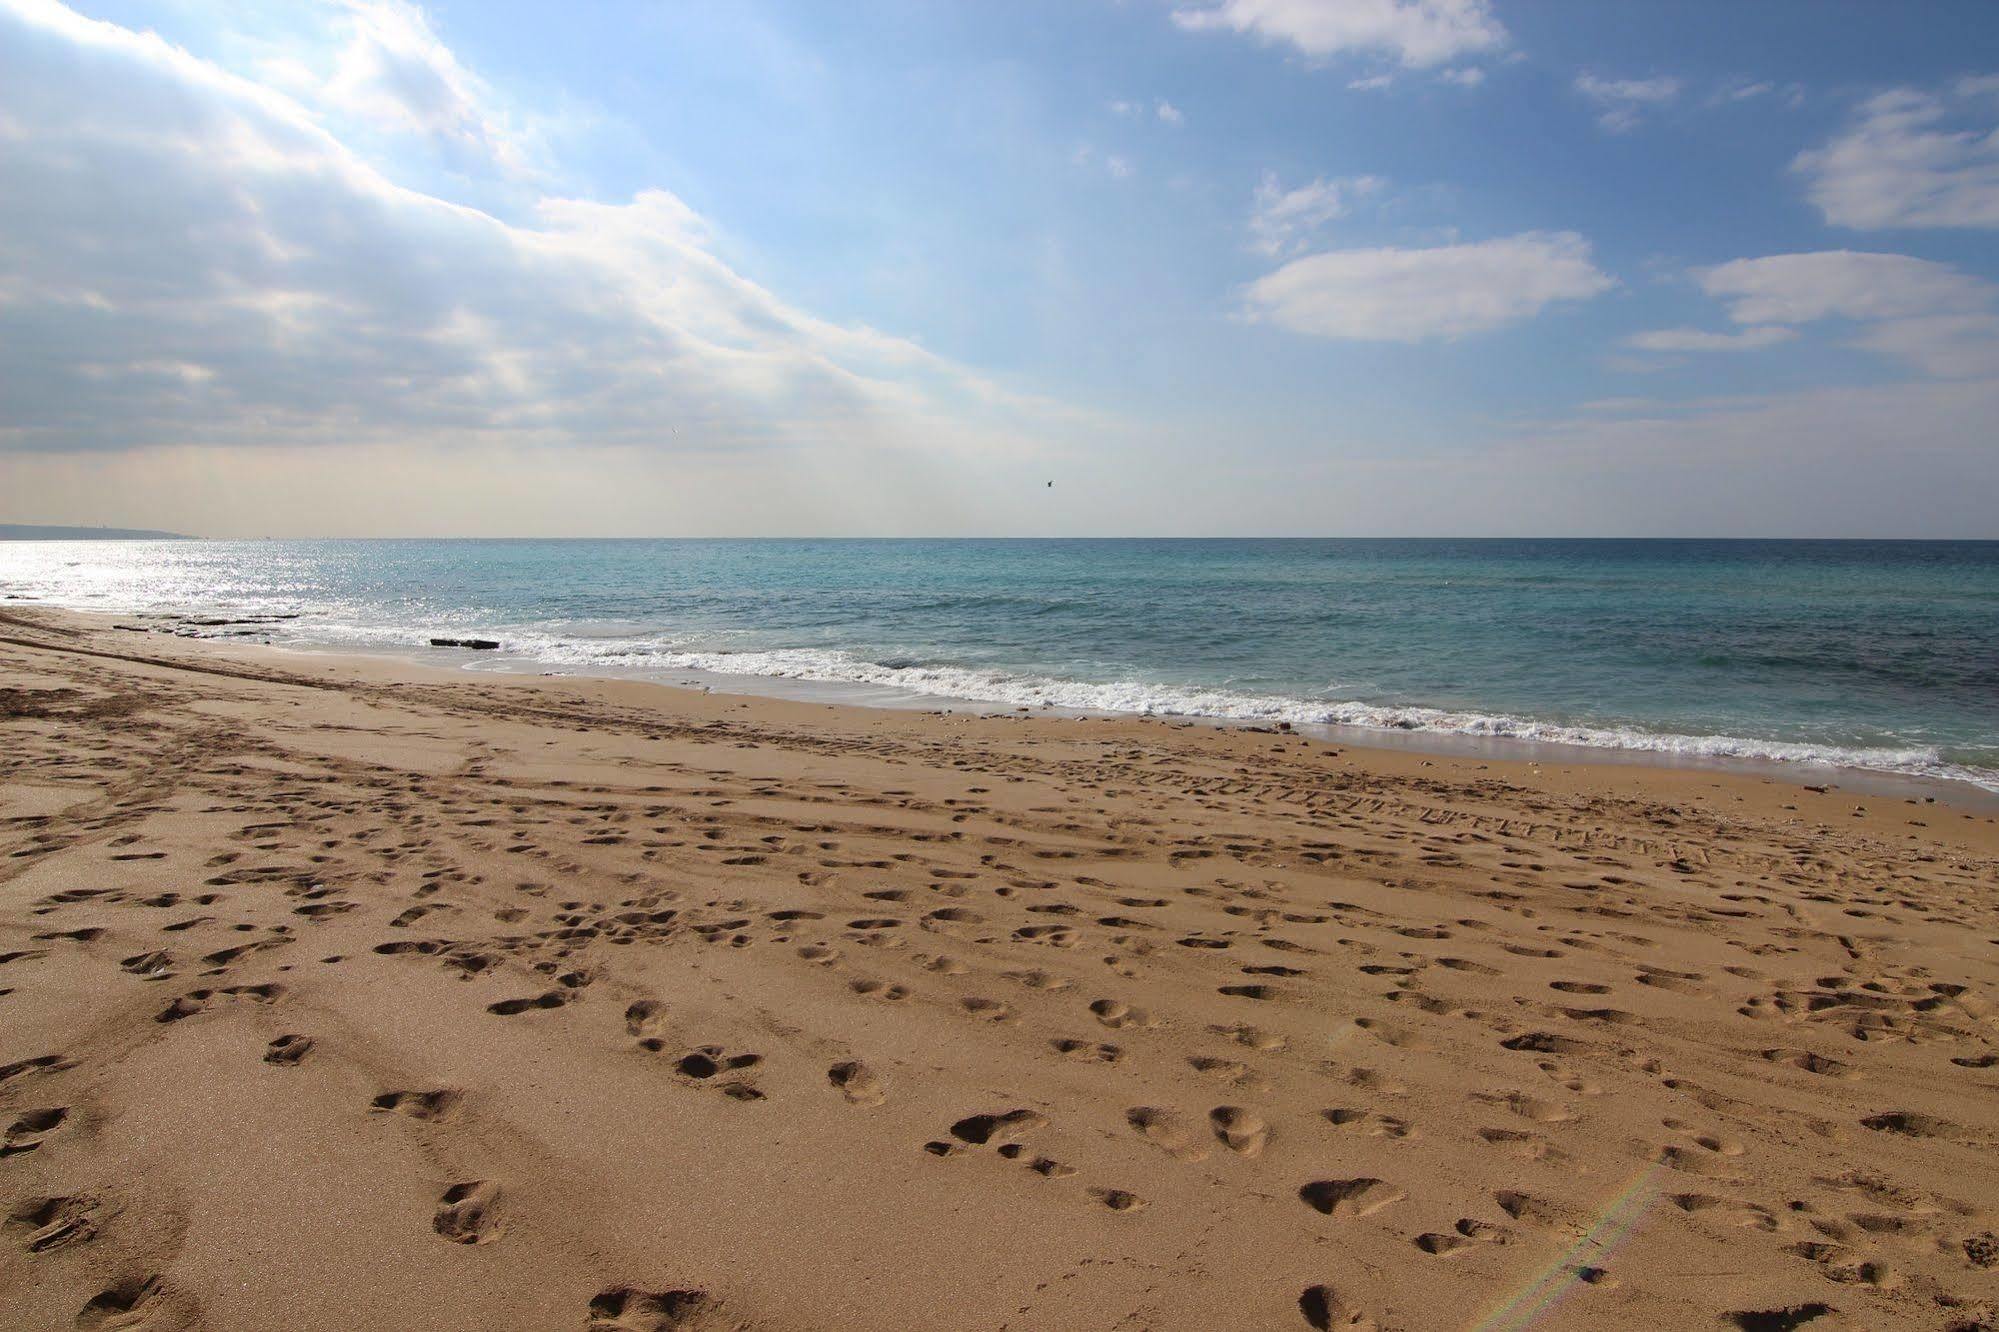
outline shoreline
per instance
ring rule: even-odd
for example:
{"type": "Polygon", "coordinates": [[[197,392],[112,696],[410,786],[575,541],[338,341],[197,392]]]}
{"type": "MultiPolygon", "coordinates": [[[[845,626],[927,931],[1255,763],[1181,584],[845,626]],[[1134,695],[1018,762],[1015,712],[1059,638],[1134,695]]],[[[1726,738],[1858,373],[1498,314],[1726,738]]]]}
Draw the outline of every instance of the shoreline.
{"type": "MultiPolygon", "coordinates": [[[[1020,713],[1048,718],[1145,719],[1167,724],[1296,735],[1351,748],[1528,765],[1656,767],[1693,773],[1736,774],[1805,788],[1824,787],[1866,797],[1911,800],[1930,798],[1963,810],[1999,815],[1999,783],[1989,787],[1972,777],[1920,774],[1827,761],[1750,755],[1715,755],[1664,748],[1584,744],[1416,727],[1407,729],[1353,724],[1292,723],[1233,716],[1142,712],[1056,706],[1037,707],[923,692],[902,686],[684,668],[558,667],[507,651],[464,652],[449,648],[428,649],[429,654],[449,654],[448,661],[433,660],[422,648],[349,647],[338,643],[251,643],[242,638],[172,633],[178,639],[239,647],[260,647],[289,654],[395,662],[416,669],[507,679],[559,678],[616,681],[845,707],[990,716],[1020,713]]],[[[188,622],[193,612],[108,612],[36,602],[9,602],[0,607],[25,606],[106,623],[120,618],[188,622]]],[[[1662,740],[1699,738],[1660,736],[1662,740]]]]}
{"type": "Polygon", "coordinates": [[[1315,1329],[1536,1328],[1763,1326],[1783,1311],[1822,1306],[1821,1325],[1898,1332],[1989,1319],[1999,1304],[1993,1069],[1999,1066],[1999,824],[1964,810],[1673,768],[1454,759],[1168,721],[880,710],[572,677],[510,677],[119,631],[51,610],[5,610],[0,631],[0,1323],[32,1332],[126,1319],[159,1331],[422,1326],[661,1328],[723,1332],[1315,1329]]]}

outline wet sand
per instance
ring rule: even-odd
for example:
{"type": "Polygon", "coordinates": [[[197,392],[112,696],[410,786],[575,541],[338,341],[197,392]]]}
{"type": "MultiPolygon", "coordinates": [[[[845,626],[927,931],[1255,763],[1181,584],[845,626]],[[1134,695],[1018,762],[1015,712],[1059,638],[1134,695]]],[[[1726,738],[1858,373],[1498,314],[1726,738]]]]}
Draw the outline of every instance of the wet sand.
{"type": "Polygon", "coordinates": [[[96,618],[24,609],[0,614],[0,1321],[7,1328],[923,1329],[1974,1328],[1999,1308],[1999,831],[1986,811],[1714,771],[1453,758],[1155,721],[921,714],[698,693],[647,684],[480,676],[123,632],[96,618]]]}

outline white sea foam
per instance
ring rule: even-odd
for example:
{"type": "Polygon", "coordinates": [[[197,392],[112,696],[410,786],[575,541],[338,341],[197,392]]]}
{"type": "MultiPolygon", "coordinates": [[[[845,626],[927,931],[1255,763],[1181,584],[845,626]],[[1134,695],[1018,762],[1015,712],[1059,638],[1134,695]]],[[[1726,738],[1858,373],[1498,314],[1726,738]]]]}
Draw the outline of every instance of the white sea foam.
{"type": "MultiPolygon", "coordinates": [[[[1850,747],[1738,736],[1676,734],[1627,725],[1582,725],[1491,713],[1256,693],[1226,688],[1129,680],[1097,681],[1058,678],[989,668],[921,663],[889,655],[887,663],[837,649],[726,650],[678,646],[615,632],[637,626],[572,626],[565,632],[504,627],[445,615],[418,627],[345,620],[341,607],[315,607],[307,617],[272,629],[293,643],[367,650],[426,649],[430,635],[491,637],[507,645],[499,658],[577,673],[635,674],[665,679],[690,672],[879,688],[996,706],[1208,719],[1246,723],[1352,727],[1653,753],[1670,758],[1774,761],[1866,770],[1969,783],[1999,793],[1999,771],[1950,763],[1933,748],[1850,747]]],[[[218,609],[205,598],[135,594],[137,588],[77,578],[88,569],[64,568],[63,576],[12,585],[38,599],[97,610],[211,613],[218,609]]],[[[262,598],[236,601],[229,611],[268,612],[282,607],[262,598]]]]}
{"type": "Polygon", "coordinates": [[[927,664],[885,664],[838,649],[689,650],[636,639],[575,639],[535,633],[491,631],[507,641],[510,652],[544,665],[589,673],[593,668],[660,676],[691,672],[885,688],[933,697],[1004,706],[1306,726],[1342,726],[1644,752],[1689,759],[1750,759],[1853,768],[1969,783],[1999,793],[1999,773],[1946,762],[1934,748],[1847,747],[1723,735],[1682,735],[1635,727],[1566,724],[1500,714],[1259,694],[1229,689],[1135,681],[1090,682],[983,668],[927,664]]]}

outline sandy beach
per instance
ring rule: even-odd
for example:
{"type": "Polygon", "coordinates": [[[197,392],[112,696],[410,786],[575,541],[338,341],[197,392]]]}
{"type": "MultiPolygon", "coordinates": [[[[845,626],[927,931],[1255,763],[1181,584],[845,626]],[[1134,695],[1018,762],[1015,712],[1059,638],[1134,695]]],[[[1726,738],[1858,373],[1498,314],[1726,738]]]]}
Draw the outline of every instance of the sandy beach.
{"type": "Polygon", "coordinates": [[[107,620],[26,608],[0,614],[0,1324],[12,1329],[883,1329],[1982,1328],[1999,1316],[1999,832],[1988,810],[1722,773],[1426,756],[1160,721],[984,717],[844,708],[582,679],[509,679],[119,631],[107,620]]]}

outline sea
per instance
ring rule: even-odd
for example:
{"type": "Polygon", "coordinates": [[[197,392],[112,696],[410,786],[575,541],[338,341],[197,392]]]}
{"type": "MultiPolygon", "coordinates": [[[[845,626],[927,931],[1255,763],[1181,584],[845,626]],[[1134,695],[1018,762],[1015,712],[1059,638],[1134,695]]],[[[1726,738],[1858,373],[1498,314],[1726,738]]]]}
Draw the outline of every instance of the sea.
{"type": "Polygon", "coordinates": [[[1909,541],[1306,539],[783,540],[406,540],[0,541],[0,597],[85,609],[188,619],[289,617],[206,629],[297,647],[411,655],[473,669],[635,677],[889,705],[961,704],[1329,728],[1356,741],[1476,742],[1480,753],[1569,753],[1572,748],[1701,764],[1740,761],[1961,782],[1999,793],[1999,542],[1909,541]],[[429,648],[431,637],[493,638],[497,652],[429,648]]]}

